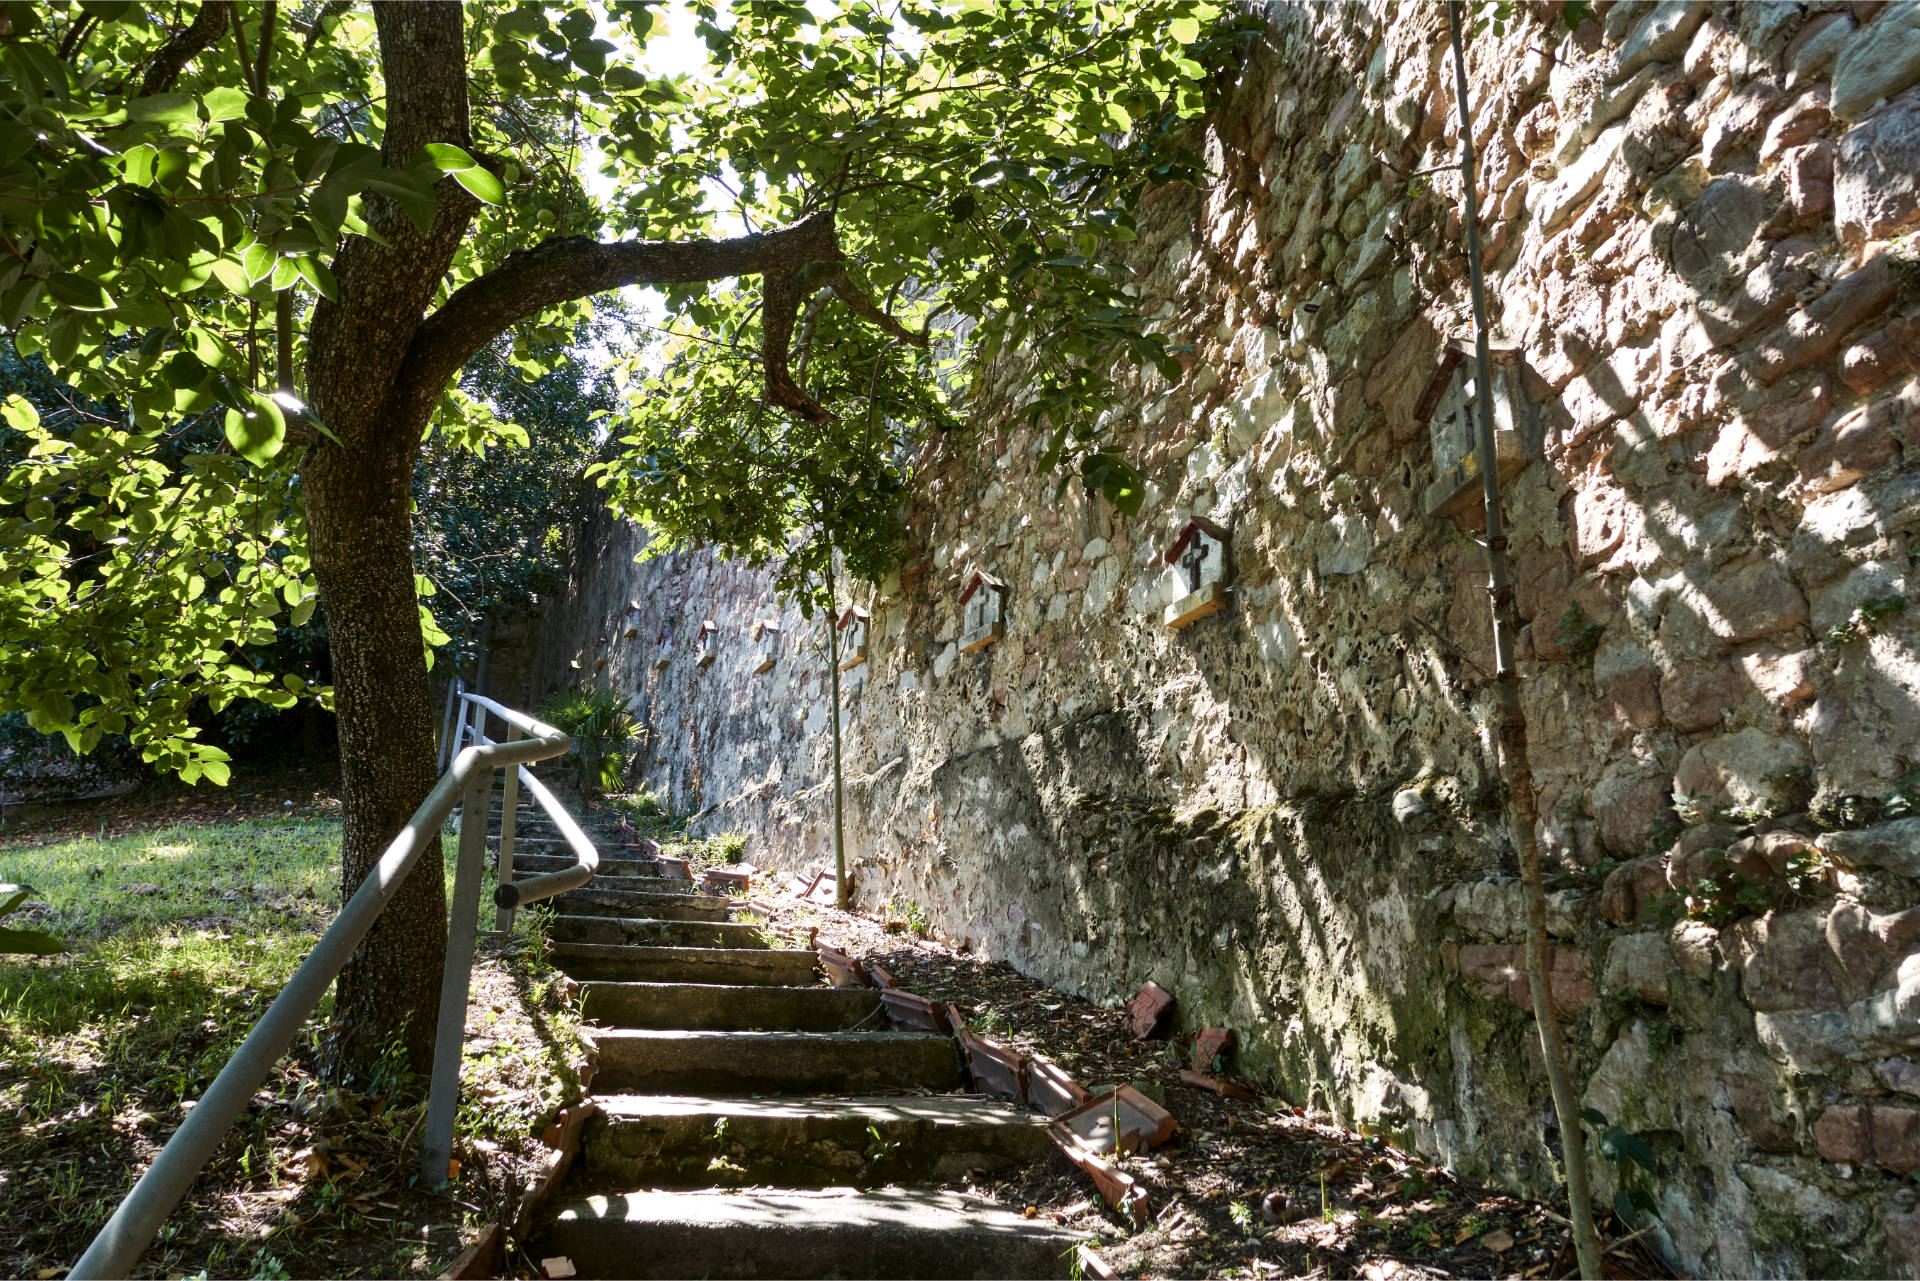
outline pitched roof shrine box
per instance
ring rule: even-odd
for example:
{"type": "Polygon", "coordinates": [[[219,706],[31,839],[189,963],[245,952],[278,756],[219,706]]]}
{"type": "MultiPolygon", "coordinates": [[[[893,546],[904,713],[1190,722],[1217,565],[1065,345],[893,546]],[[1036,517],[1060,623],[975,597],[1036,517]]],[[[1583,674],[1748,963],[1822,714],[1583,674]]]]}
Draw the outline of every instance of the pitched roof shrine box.
{"type": "Polygon", "coordinates": [[[663,626],[657,637],[652,665],[655,670],[663,670],[671,664],[673,645],[670,630],[663,626]]]}
{"type": "Polygon", "coordinates": [[[771,671],[777,663],[780,652],[780,628],[777,618],[757,621],[754,630],[755,655],[754,674],[763,674],[771,671]]]}
{"type": "Polygon", "coordinates": [[[641,605],[636,601],[630,602],[626,615],[626,619],[622,634],[624,639],[632,640],[638,636],[641,605]]]}
{"type": "Polygon", "coordinates": [[[870,626],[870,614],[865,609],[855,606],[846,610],[838,620],[840,669],[847,670],[866,662],[868,658],[870,626]]]}
{"type": "Polygon", "coordinates": [[[696,666],[703,669],[713,664],[717,654],[717,625],[713,620],[709,619],[702,622],[699,630],[696,666]]]}
{"type": "Polygon", "coordinates": [[[975,571],[960,598],[964,628],[958,642],[961,653],[971,653],[985,648],[1004,638],[1007,590],[1005,583],[981,571],[975,571]]]}
{"type": "MultiPolygon", "coordinates": [[[[1432,450],[1434,479],[1424,492],[1424,509],[1429,516],[1461,517],[1476,525],[1484,520],[1484,483],[1479,463],[1473,413],[1477,391],[1474,354],[1470,344],[1457,342],[1449,346],[1414,409],[1415,417],[1427,419],[1432,450]]],[[[1520,352],[1516,347],[1491,348],[1496,476],[1504,483],[1542,453],[1542,442],[1520,384],[1520,352]]]]}
{"type": "Polygon", "coordinates": [[[1182,629],[1225,608],[1232,590],[1227,531],[1212,522],[1197,517],[1189,519],[1164,555],[1178,585],[1178,598],[1165,609],[1164,620],[1169,628],[1182,629]]]}

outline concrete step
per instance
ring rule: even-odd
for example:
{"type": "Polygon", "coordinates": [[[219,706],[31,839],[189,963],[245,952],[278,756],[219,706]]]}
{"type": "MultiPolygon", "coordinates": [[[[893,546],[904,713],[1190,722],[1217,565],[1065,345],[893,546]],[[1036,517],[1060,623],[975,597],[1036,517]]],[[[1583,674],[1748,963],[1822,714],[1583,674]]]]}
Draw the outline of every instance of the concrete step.
{"type": "Polygon", "coordinates": [[[551,938],[574,943],[620,944],[685,948],[768,949],[758,926],[741,923],[663,919],[624,918],[598,915],[560,915],[551,922],[551,938]]]}
{"type": "Polygon", "coordinates": [[[791,949],[740,949],[663,947],[558,942],[553,945],[552,960],[557,967],[580,980],[808,987],[816,982],[817,957],[814,952],[791,949]]]}
{"type": "Polygon", "coordinates": [[[676,894],[603,890],[597,881],[556,897],[553,901],[558,911],[579,916],[641,917],[653,919],[727,921],[732,902],[729,898],[691,893],[676,894]]]}
{"type": "MultiPolygon", "coordinates": [[[[513,858],[513,866],[516,879],[565,870],[574,866],[578,860],[572,853],[549,855],[526,852],[516,846],[513,858]]],[[[602,850],[595,876],[657,878],[660,869],[658,864],[651,860],[621,858],[602,850]]]]}
{"type": "Polygon", "coordinates": [[[585,1199],[562,1208],[537,1255],[565,1255],[584,1277],[679,1278],[1055,1278],[1068,1276],[1068,1261],[1079,1236],[1009,1209],[949,1192],[890,1190],[864,1193],[837,1189],[821,1191],[770,1190],[748,1194],[637,1192],[585,1199]]]}
{"type": "Polygon", "coordinates": [[[878,1031],[868,1032],[714,1031],[615,1029],[591,1032],[600,1054],[595,1086],[606,1090],[663,1093],[694,1091],[718,1095],[816,1092],[846,1094],[878,1090],[953,1089],[960,1083],[961,1065],[953,1038],[921,1032],[878,1031]]]}
{"type": "Polygon", "coordinates": [[[621,876],[597,874],[592,884],[595,888],[633,893],[695,894],[701,892],[698,883],[690,880],[652,876],[621,876]]]}
{"type": "Polygon", "coordinates": [[[605,1186],[644,1187],[765,1186],[788,1188],[940,1181],[1044,1158],[1050,1148],[1044,1118],[1000,1100],[965,1095],[835,1100],[793,1099],[736,1099],[684,1096],[600,1095],[600,1114],[589,1124],[583,1149],[588,1174],[605,1186]]]}
{"type": "Polygon", "coordinates": [[[888,1025],[876,1015],[881,1003],[876,991],[850,988],[790,988],[686,983],[590,982],[582,987],[582,1017],[610,1026],[635,1029],[845,1031],[862,1023],[880,1029],[888,1025]]]}

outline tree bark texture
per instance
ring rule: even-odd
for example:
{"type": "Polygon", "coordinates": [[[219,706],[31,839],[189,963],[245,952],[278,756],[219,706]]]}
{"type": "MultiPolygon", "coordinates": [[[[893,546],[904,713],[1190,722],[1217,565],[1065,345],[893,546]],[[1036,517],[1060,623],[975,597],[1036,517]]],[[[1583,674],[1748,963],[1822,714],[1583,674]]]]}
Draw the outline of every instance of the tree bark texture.
{"type": "MultiPolygon", "coordinates": [[[[356,236],[335,257],[336,298],[320,300],[312,313],[306,365],[308,404],[339,441],[311,440],[303,465],[310,548],[328,630],[340,741],[344,819],[342,891],[350,895],[434,784],[436,755],[412,552],[411,479],[437,398],[471,356],[514,324],[553,305],[630,284],[659,284],[758,275],[788,280],[806,263],[837,263],[841,256],[831,213],[816,214],[788,227],[725,240],[601,244],[585,238],[556,239],[517,253],[454,292],[430,317],[427,312],[480,205],[453,180],[440,180],[433,226],[423,234],[386,196],[365,197],[368,221],[387,243],[356,236]]],[[[446,934],[442,857],[437,842],[422,858],[339,981],[333,1060],[336,1072],[363,1072],[398,1037],[417,1068],[430,1064],[446,934]]],[[[427,143],[446,142],[472,151],[461,8],[448,0],[414,3],[391,0],[374,6],[388,109],[383,160],[402,167],[427,143]]],[[[803,393],[794,404],[786,373],[795,299],[776,287],[765,308],[762,338],[768,397],[804,415],[818,408],[803,393]]]]}
{"type": "MultiPolygon", "coordinates": [[[[435,746],[425,654],[414,581],[409,487],[426,421],[425,412],[395,413],[389,401],[405,352],[477,206],[451,179],[442,179],[434,225],[424,235],[384,196],[367,201],[370,222],[389,243],[351,239],[336,259],[337,298],[315,307],[309,339],[307,382],[313,410],[342,443],[311,446],[304,467],[309,536],[320,601],[327,620],[339,731],[343,812],[342,893],[350,896],[434,784],[435,746]]],[[[345,1075],[363,1074],[396,1037],[420,1071],[431,1063],[435,1014],[445,952],[446,914],[441,849],[430,845],[340,978],[336,998],[334,1068],[345,1075]]],[[[389,106],[385,163],[403,166],[425,141],[470,145],[460,10],[455,4],[378,4],[374,6],[389,106]]]]}

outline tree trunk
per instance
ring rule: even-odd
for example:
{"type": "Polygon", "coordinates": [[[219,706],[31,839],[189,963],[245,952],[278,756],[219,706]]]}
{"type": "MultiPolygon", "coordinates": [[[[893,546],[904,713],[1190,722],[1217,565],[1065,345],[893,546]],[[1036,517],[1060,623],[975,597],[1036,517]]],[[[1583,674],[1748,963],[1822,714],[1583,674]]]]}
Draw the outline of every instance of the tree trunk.
{"type": "MultiPolygon", "coordinates": [[[[440,181],[434,225],[422,234],[387,197],[367,197],[369,220],[388,243],[352,237],[336,258],[337,297],[320,301],[312,315],[306,374],[311,408],[340,441],[312,443],[302,466],[310,548],[328,628],[339,739],[343,814],[342,893],[350,896],[434,785],[435,737],[412,551],[411,480],[432,402],[400,404],[411,343],[478,206],[451,178],[440,181]]],[[[396,1039],[421,1072],[431,1064],[447,929],[442,855],[437,840],[424,853],[340,978],[330,1067],[337,1076],[364,1076],[396,1039]]],[[[385,163],[404,165],[426,141],[470,146],[461,11],[457,4],[383,4],[374,6],[388,105],[385,163]]]]}
{"type": "MultiPolygon", "coordinates": [[[[403,462],[330,449],[316,452],[306,470],[309,535],[320,600],[326,608],[338,723],[343,808],[342,893],[350,896],[434,785],[435,738],[414,578],[409,507],[412,448],[403,462]]],[[[445,952],[446,910],[440,844],[431,843],[339,980],[332,1059],[336,1072],[363,1075],[396,1036],[414,1066],[424,1070],[432,1058],[435,1013],[445,952]]]]}

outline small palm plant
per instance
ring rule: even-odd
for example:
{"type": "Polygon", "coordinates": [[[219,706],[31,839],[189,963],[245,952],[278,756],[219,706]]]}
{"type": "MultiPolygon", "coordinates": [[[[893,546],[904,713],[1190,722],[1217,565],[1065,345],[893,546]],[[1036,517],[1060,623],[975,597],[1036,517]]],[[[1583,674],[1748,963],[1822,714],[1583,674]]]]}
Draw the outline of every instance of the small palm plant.
{"type": "MultiPolygon", "coordinates": [[[[0,926],[0,954],[50,955],[67,951],[65,944],[54,935],[40,931],[0,926]]],[[[37,893],[29,886],[0,882],[0,920],[11,914],[37,893]]]]}
{"type": "Polygon", "coordinates": [[[640,727],[622,694],[611,690],[569,690],[555,694],[543,708],[542,719],[573,737],[573,754],[582,766],[582,790],[599,794],[618,788],[640,727]]]}

